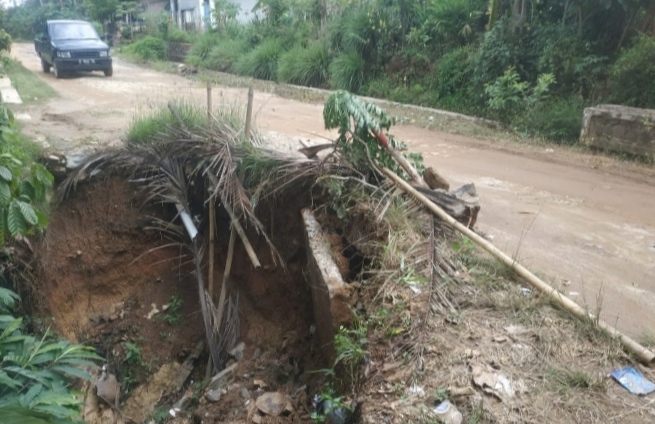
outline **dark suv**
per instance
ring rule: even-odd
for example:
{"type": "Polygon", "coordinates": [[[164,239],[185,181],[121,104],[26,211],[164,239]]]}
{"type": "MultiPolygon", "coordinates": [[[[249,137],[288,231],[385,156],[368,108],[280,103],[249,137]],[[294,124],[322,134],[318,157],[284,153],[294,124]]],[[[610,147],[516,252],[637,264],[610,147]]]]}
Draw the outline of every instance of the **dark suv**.
{"type": "Polygon", "coordinates": [[[52,67],[55,78],[60,78],[65,71],[103,71],[108,78],[113,75],[112,61],[108,45],[102,41],[95,29],[89,22],[70,20],[49,20],[46,24],[45,32],[39,37],[35,39],[35,49],[41,60],[43,71],[48,73],[52,67]]]}

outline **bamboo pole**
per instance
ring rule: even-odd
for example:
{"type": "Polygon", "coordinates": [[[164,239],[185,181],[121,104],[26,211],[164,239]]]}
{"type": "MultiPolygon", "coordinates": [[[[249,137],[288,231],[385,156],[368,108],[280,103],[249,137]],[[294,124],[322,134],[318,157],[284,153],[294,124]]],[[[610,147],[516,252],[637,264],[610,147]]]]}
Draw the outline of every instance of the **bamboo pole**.
{"type": "MultiPolygon", "coordinates": [[[[215,202],[210,195],[209,214],[209,261],[208,290],[210,298],[213,300],[214,285],[215,251],[215,223],[216,219],[215,210],[215,202]]],[[[208,80],[206,88],[207,90],[207,121],[208,129],[211,129],[212,125],[212,89],[211,84],[208,80]]]]}
{"type": "Polygon", "coordinates": [[[261,264],[252,246],[247,237],[243,228],[239,222],[237,217],[230,205],[222,199],[221,199],[224,207],[230,216],[233,229],[235,229],[238,235],[242,241],[244,245],[246,251],[252,263],[255,268],[260,268],[261,264]]]}
{"type": "Polygon", "coordinates": [[[403,190],[420,201],[435,215],[452,226],[517,273],[521,278],[533,287],[546,295],[558,305],[579,319],[587,319],[596,323],[596,326],[610,336],[618,338],[628,352],[632,353],[643,363],[649,366],[655,366],[655,353],[646,348],[634,340],[587,311],[572,300],[536,276],[516,261],[497,248],[492,244],[453,218],[422,194],[387,168],[381,170],[403,190]]]}
{"type": "Polygon", "coordinates": [[[212,104],[212,87],[210,82],[208,81],[206,86],[207,96],[207,110],[208,128],[212,129],[211,128],[212,112],[213,107],[212,104]]]}
{"type": "Polygon", "coordinates": [[[245,127],[245,137],[250,140],[251,132],[251,126],[253,105],[253,101],[254,95],[252,85],[248,89],[248,98],[246,118],[245,127]]]}

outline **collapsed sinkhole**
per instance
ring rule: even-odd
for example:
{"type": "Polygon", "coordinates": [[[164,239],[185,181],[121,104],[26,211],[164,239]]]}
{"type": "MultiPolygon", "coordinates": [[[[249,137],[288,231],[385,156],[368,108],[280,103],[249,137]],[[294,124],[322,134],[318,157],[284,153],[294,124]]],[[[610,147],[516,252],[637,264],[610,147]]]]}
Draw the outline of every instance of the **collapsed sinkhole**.
{"type": "MultiPolygon", "coordinates": [[[[163,394],[153,406],[131,402],[136,389],[166,364],[183,362],[189,358],[199,341],[206,341],[198,297],[193,258],[183,247],[169,243],[161,232],[148,229],[152,217],[169,221],[177,219],[174,207],[145,202],[145,194],[123,176],[114,174],[83,183],[53,210],[47,235],[37,250],[36,286],[33,308],[43,316],[52,316],[54,327],[67,338],[92,344],[107,361],[121,383],[124,414],[138,421],[149,417],[178,400],[186,390],[193,391],[204,376],[208,355],[205,349],[194,365],[194,371],[181,387],[163,394]]],[[[295,394],[304,387],[292,414],[285,419],[289,422],[310,422],[311,394],[320,392],[325,382],[323,374],[314,371],[331,367],[331,363],[315,333],[316,326],[310,285],[304,225],[300,210],[312,207],[311,187],[302,186],[273,200],[264,200],[257,208],[258,217],[279,254],[276,260],[264,238],[247,228],[248,237],[262,265],[258,270],[254,268],[242,243],[236,241],[227,298],[238,304],[238,317],[233,317],[240,333],[228,345],[226,351],[243,341],[244,351],[231,356],[223,352],[228,365],[239,359],[233,385],[242,386],[240,390],[228,390],[219,403],[205,403],[201,396],[199,413],[218,417],[215,422],[226,422],[247,413],[244,405],[256,379],[265,382],[267,390],[295,394]]],[[[369,261],[347,240],[341,228],[328,235],[334,260],[345,281],[356,281],[369,261]]],[[[213,301],[217,304],[227,255],[230,226],[229,214],[221,207],[217,207],[213,301]]],[[[200,190],[190,190],[189,206],[198,223],[203,251],[203,278],[208,281],[208,209],[200,190]]],[[[331,217],[330,228],[334,229],[335,220],[331,217]]]]}

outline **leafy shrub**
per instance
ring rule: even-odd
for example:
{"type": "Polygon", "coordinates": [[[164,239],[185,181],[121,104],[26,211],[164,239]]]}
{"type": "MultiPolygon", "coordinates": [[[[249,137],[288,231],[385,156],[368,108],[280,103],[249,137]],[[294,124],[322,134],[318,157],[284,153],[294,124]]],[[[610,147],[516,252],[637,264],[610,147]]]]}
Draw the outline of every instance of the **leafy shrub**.
{"type": "Polygon", "coordinates": [[[473,77],[475,64],[474,61],[474,53],[472,49],[468,47],[463,47],[451,51],[446,54],[438,61],[437,68],[437,84],[438,104],[442,107],[459,112],[466,113],[474,113],[479,111],[483,98],[480,92],[476,91],[471,83],[473,77]]]}
{"type": "Polygon", "coordinates": [[[359,53],[354,52],[343,53],[336,57],[330,65],[329,68],[331,84],[333,88],[347,90],[353,92],[357,92],[363,84],[364,80],[365,61],[359,53]]]}
{"type": "Polygon", "coordinates": [[[0,286],[0,359],[0,417],[14,423],[41,423],[48,424],[77,422],[82,403],[70,388],[72,381],[71,377],[90,380],[91,376],[78,367],[96,367],[92,360],[102,360],[91,348],[81,345],[73,345],[64,340],[56,340],[47,330],[44,336],[36,338],[27,332],[22,319],[15,317],[12,313],[19,298],[16,294],[0,286]]]}
{"type": "Polygon", "coordinates": [[[234,72],[236,63],[248,50],[248,46],[245,40],[237,39],[221,39],[217,44],[213,46],[205,60],[200,61],[200,65],[209,69],[224,72],[234,72]]]}
{"type": "Polygon", "coordinates": [[[210,53],[215,46],[219,45],[220,41],[220,37],[218,34],[211,32],[205,32],[195,40],[189,52],[189,58],[198,58],[193,60],[197,60],[199,64],[206,59],[207,59],[210,53]]]}
{"type": "Polygon", "coordinates": [[[530,65],[534,62],[530,48],[524,37],[515,34],[511,29],[510,23],[506,20],[501,20],[491,30],[486,33],[475,57],[475,69],[472,81],[480,90],[485,84],[494,82],[497,78],[502,76],[506,69],[513,67],[523,79],[530,80],[534,73],[530,65]]]}
{"type": "Polygon", "coordinates": [[[122,26],[120,29],[121,38],[125,40],[131,40],[133,36],[133,34],[132,27],[128,26],[122,26]]]}
{"type": "Polygon", "coordinates": [[[185,31],[176,28],[171,30],[167,33],[167,38],[166,36],[167,41],[173,42],[184,43],[189,43],[191,42],[191,38],[190,34],[185,31]]]}
{"type": "Polygon", "coordinates": [[[436,48],[441,49],[449,45],[460,45],[471,39],[478,33],[484,31],[484,14],[489,2],[482,0],[443,0],[439,1],[429,2],[424,6],[417,7],[418,21],[423,23],[421,32],[429,39],[436,48]]]}
{"type": "Polygon", "coordinates": [[[5,32],[1,27],[0,30],[0,52],[5,51],[5,52],[9,52],[11,51],[11,47],[12,41],[11,36],[5,32]]]}
{"type": "Polygon", "coordinates": [[[389,97],[392,89],[392,85],[388,78],[384,77],[370,80],[363,89],[363,93],[367,96],[378,98],[385,98],[389,97]]]}
{"type": "Polygon", "coordinates": [[[280,56],[278,74],[280,81],[290,83],[316,87],[324,85],[328,76],[329,58],[327,46],[323,41],[315,41],[307,46],[306,48],[299,45],[280,56]]]}
{"type": "Polygon", "coordinates": [[[277,76],[277,72],[278,60],[283,52],[283,48],[282,43],[276,38],[265,41],[250,52],[240,58],[236,65],[236,71],[240,74],[266,80],[276,80],[277,76]]]}
{"type": "Polygon", "coordinates": [[[598,88],[607,75],[607,65],[608,57],[597,55],[592,44],[580,37],[574,28],[554,24],[535,28],[531,42],[532,50],[539,52],[536,62],[536,72],[540,74],[551,73],[557,77],[557,84],[552,90],[556,93],[566,96],[572,93],[582,93],[586,98],[598,95],[598,88]]]}
{"type": "Polygon", "coordinates": [[[585,105],[582,101],[576,98],[570,98],[568,99],[554,99],[540,103],[526,113],[517,117],[513,122],[514,125],[517,130],[531,136],[540,136],[550,140],[563,144],[574,144],[579,138],[582,125],[583,112],[585,105]]]}
{"type": "Polygon", "coordinates": [[[34,233],[47,225],[47,217],[45,213],[46,193],[53,183],[53,178],[43,165],[37,163],[25,164],[11,153],[17,145],[16,131],[11,114],[4,106],[0,105],[0,245],[4,244],[7,238],[14,238],[34,233]]]}
{"type": "Polygon", "coordinates": [[[166,46],[164,40],[151,36],[147,36],[129,45],[124,48],[125,53],[132,55],[142,60],[166,60],[166,46]]]}
{"type": "Polygon", "coordinates": [[[546,74],[540,75],[534,88],[530,89],[530,84],[525,81],[521,81],[520,77],[514,68],[509,68],[501,77],[497,78],[495,82],[486,86],[485,91],[489,98],[487,102],[488,106],[495,116],[503,122],[507,123],[521,112],[527,110],[536,106],[546,98],[550,85],[555,82],[553,74],[546,74]]]}
{"type": "Polygon", "coordinates": [[[623,50],[611,68],[608,84],[609,97],[612,102],[630,106],[650,108],[655,107],[655,72],[655,38],[643,35],[638,37],[630,47],[623,50]]]}

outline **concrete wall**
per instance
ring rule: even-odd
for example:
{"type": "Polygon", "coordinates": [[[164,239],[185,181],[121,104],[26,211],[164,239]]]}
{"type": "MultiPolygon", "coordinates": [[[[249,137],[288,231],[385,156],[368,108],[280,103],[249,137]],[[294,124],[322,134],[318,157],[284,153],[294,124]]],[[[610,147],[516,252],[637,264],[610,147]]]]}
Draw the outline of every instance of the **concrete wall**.
{"type": "Polygon", "coordinates": [[[353,294],[353,288],[344,282],[337,266],[332,257],[330,244],[319,223],[308,209],[303,209],[302,214],[306,231],[305,238],[307,257],[307,271],[312,295],[313,311],[317,336],[325,357],[330,361],[335,360],[335,354],[333,342],[334,336],[338,331],[340,326],[351,327],[354,316],[350,305],[354,302],[353,294]]]}
{"type": "Polygon", "coordinates": [[[620,152],[651,157],[655,157],[655,110],[635,108],[615,105],[600,105],[584,109],[583,126],[580,139],[582,143],[592,147],[607,151],[620,152]]]}

